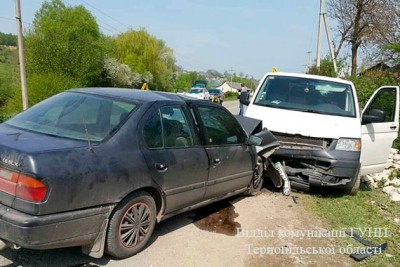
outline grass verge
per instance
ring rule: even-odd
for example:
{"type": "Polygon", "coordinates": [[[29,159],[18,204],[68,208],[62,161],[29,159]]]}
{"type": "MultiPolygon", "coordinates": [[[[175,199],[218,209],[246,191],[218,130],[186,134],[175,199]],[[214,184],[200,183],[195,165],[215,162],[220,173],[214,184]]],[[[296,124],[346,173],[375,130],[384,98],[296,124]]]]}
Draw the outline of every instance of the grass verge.
{"type": "MultiPolygon", "coordinates": [[[[374,232],[367,232],[361,237],[378,245],[387,242],[389,247],[382,254],[372,256],[358,263],[355,260],[355,266],[400,266],[400,224],[395,222],[395,219],[400,220],[400,207],[399,203],[391,202],[388,196],[383,193],[380,189],[372,189],[367,186],[362,184],[361,188],[357,196],[348,196],[336,191],[320,191],[302,195],[302,200],[306,207],[319,217],[334,230],[354,228],[356,233],[361,234],[358,228],[365,231],[367,228],[376,229],[387,229],[388,236],[380,236],[374,232]]],[[[338,239],[338,245],[342,247],[350,244],[354,247],[363,247],[363,245],[348,237],[338,239]]]]}

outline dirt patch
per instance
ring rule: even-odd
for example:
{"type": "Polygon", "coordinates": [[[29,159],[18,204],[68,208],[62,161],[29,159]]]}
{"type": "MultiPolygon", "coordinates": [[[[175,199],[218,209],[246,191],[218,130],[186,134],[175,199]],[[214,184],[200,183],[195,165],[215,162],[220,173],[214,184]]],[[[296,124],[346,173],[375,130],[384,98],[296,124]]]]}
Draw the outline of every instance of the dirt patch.
{"type": "Polygon", "coordinates": [[[195,215],[189,217],[194,220],[194,225],[200,229],[211,232],[224,234],[230,236],[235,236],[240,225],[238,222],[234,222],[238,215],[235,211],[235,207],[227,201],[222,201],[211,205],[194,211],[195,215]]]}
{"type": "Polygon", "coordinates": [[[340,254],[339,251],[338,238],[333,238],[318,236],[318,233],[332,230],[323,225],[320,220],[306,210],[302,204],[302,194],[294,193],[287,197],[278,192],[272,192],[265,190],[262,194],[254,198],[245,199],[236,205],[239,216],[238,221],[242,223],[244,230],[261,230],[264,236],[248,237],[245,251],[247,255],[244,265],[247,266],[351,266],[354,262],[348,255],[340,254]],[[259,209],[251,211],[240,207],[245,207],[249,200],[258,202],[259,204],[253,206],[259,209]],[[245,225],[242,220],[249,220],[245,225]],[[254,217],[254,212],[258,213],[254,217]],[[253,220],[250,218],[258,218],[253,220]]]}

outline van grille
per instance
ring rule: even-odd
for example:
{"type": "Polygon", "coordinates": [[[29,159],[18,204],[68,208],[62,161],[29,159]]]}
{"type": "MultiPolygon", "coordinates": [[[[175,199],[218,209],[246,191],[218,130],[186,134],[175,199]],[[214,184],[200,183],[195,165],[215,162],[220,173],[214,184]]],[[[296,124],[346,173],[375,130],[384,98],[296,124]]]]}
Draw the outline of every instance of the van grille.
{"type": "Polygon", "coordinates": [[[307,145],[318,146],[325,149],[329,147],[332,141],[332,139],[319,138],[300,136],[302,135],[293,135],[276,132],[272,132],[277,139],[282,143],[303,144],[307,145]]]}

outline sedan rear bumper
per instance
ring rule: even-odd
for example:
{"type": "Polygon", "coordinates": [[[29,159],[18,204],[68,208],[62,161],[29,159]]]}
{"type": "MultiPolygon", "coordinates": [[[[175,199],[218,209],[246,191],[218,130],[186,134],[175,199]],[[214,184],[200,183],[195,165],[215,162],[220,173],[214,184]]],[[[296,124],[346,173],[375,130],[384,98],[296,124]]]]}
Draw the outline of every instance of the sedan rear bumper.
{"type": "Polygon", "coordinates": [[[47,215],[41,216],[35,216],[26,214],[0,204],[0,239],[5,241],[25,248],[34,249],[46,249],[87,245],[93,243],[96,238],[99,234],[104,221],[109,217],[114,205],[103,206],[87,209],[47,215]]]}

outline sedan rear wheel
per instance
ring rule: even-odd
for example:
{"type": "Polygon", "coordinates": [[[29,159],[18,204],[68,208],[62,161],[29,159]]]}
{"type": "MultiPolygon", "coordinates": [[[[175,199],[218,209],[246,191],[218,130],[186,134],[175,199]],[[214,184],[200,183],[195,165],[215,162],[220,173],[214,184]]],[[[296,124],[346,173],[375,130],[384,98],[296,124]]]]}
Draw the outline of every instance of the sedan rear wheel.
{"type": "Polygon", "coordinates": [[[156,209],[154,200],[150,195],[144,192],[137,192],[121,202],[116,208],[111,217],[107,235],[107,243],[106,245],[107,253],[117,258],[126,258],[132,256],[142,250],[150,238],[154,229],[156,220],[156,209]]]}

